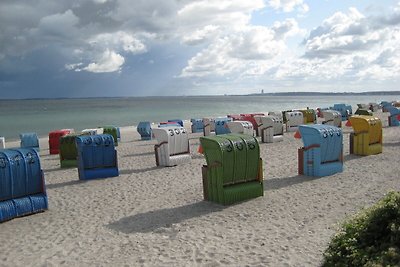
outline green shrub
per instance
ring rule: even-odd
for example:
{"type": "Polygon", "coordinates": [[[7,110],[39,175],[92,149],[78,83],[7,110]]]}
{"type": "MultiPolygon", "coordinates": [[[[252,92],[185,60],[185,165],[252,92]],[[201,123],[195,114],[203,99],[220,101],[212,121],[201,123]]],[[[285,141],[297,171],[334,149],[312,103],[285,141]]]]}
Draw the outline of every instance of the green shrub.
{"type": "Polygon", "coordinates": [[[376,204],[357,215],[343,224],[340,232],[333,237],[329,246],[324,253],[324,261],[323,266],[400,266],[400,192],[390,192],[376,204]]]}

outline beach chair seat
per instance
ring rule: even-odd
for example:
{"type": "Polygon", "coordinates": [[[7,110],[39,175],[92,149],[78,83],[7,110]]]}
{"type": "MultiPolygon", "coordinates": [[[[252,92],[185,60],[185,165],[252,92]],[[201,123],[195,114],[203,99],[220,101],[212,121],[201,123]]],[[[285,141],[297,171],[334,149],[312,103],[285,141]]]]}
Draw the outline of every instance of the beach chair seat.
{"type": "Polygon", "coordinates": [[[308,109],[309,108],[300,110],[299,111],[303,113],[303,123],[306,124],[315,124],[317,122],[317,118],[316,113],[314,109],[308,109]]]}
{"type": "Polygon", "coordinates": [[[253,128],[256,132],[257,137],[258,135],[258,130],[259,124],[258,124],[256,119],[254,118],[257,116],[265,116],[265,114],[263,113],[252,113],[248,114],[240,114],[241,118],[239,119],[243,121],[248,121],[253,124],[253,128]]]}
{"type": "Polygon", "coordinates": [[[114,145],[114,137],[109,134],[102,134],[100,135],[84,135],[76,137],[76,145],[78,157],[78,172],[80,180],[85,180],[101,178],[114,177],[119,175],[119,172],[117,158],[117,152],[114,145]]]}
{"type": "Polygon", "coordinates": [[[260,132],[261,140],[264,143],[271,143],[276,142],[283,141],[283,119],[277,116],[268,115],[268,116],[259,117],[261,118],[261,124],[259,127],[260,132]]]}
{"type": "Polygon", "coordinates": [[[14,218],[41,212],[48,208],[47,196],[45,188],[44,175],[41,167],[39,155],[35,149],[31,148],[22,148],[18,149],[8,149],[0,150],[0,223],[14,218]]]}
{"type": "Polygon", "coordinates": [[[286,123],[286,131],[289,132],[297,131],[298,130],[298,126],[304,124],[304,120],[303,113],[299,111],[287,111],[286,113],[285,111],[286,123]]]}
{"type": "Polygon", "coordinates": [[[77,136],[80,136],[76,134],[69,134],[60,137],[60,145],[59,149],[60,163],[61,168],[64,168],[77,167],[77,159],[78,155],[77,152],[76,143],[75,141],[77,136]]]}
{"type": "Polygon", "coordinates": [[[0,149],[5,149],[6,146],[5,141],[5,137],[0,137],[0,149]]]}
{"type": "Polygon", "coordinates": [[[32,148],[38,151],[40,150],[39,145],[39,139],[36,133],[21,133],[20,136],[20,147],[23,148],[32,148]]]}
{"type": "Polygon", "coordinates": [[[298,171],[299,175],[316,176],[320,177],[323,176],[328,176],[343,171],[343,136],[341,128],[329,125],[317,124],[313,125],[299,125],[299,131],[305,147],[298,149],[298,171]]]}
{"type": "Polygon", "coordinates": [[[358,115],[354,115],[349,118],[350,123],[353,128],[353,133],[350,134],[350,154],[363,155],[370,155],[382,153],[382,124],[380,119],[376,117],[372,116],[358,115]]]}
{"type": "Polygon", "coordinates": [[[151,123],[148,121],[140,121],[137,127],[137,131],[141,136],[141,140],[151,140],[152,138],[152,132],[151,123]]]}
{"type": "Polygon", "coordinates": [[[215,134],[218,135],[230,133],[230,131],[227,125],[228,120],[229,121],[232,121],[232,119],[227,117],[218,117],[220,118],[215,118],[214,123],[215,121],[215,134]]]}
{"type": "Polygon", "coordinates": [[[323,119],[325,120],[321,123],[323,124],[328,125],[339,127],[343,126],[342,125],[342,117],[340,112],[335,110],[323,110],[321,111],[323,119]]]}
{"type": "Polygon", "coordinates": [[[203,134],[204,136],[208,136],[212,133],[210,132],[215,132],[215,122],[214,118],[202,118],[204,127],[203,130],[203,134]]]}
{"type": "Polygon", "coordinates": [[[226,134],[217,136],[201,137],[200,140],[205,156],[207,164],[202,167],[203,187],[203,192],[205,200],[227,205],[264,195],[263,182],[262,160],[260,154],[259,146],[256,138],[252,136],[239,134],[226,134]]]}
{"type": "Polygon", "coordinates": [[[113,137],[114,141],[114,146],[118,146],[118,142],[120,139],[120,131],[119,127],[114,126],[110,125],[107,126],[100,127],[98,127],[103,129],[103,134],[109,134],[113,137]]]}
{"type": "Polygon", "coordinates": [[[204,128],[203,120],[201,119],[196,119],[192,118],[191,121],[191,129],[192,133],[196,133],[203,132],[204,128]]]}
{"type": "Polygon", "coordinates": [[[60,140],[61,137],[63,136],[71,133],[71,130],[69,129],[61,129],[63,130],[59,130],[51,131],[49,134],[49,150],[50,154],[59,154],[60,140]]]}
{"type": "Polygon", "coordinates": [[[178,126],[175,127],[169,127],[159,128],[153,129],[153,133],[158,143],[154,146],[155,151],[156,163],[157,166],[167,166],[169,167],[179,165],[191,161],[189,142],[188,134],[185,128],[178,126]]]}

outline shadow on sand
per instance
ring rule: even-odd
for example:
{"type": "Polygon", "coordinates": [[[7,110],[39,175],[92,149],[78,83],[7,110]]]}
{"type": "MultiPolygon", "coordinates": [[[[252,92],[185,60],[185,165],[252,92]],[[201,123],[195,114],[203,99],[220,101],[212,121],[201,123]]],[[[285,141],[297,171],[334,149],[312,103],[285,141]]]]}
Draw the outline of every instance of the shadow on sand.
{"type": "Polygon", "coordinates": [[[133,174],[142,173],[154,170],[161,169],[162,169],[162,167],[155,166],[151,167],[140,169],[136,169],[128,170],[130,169],[122,170],[119,171],[120,175],[123,174],[133,174]]]}
{"type": "Polygon", "coordinates": [[[110,229],[128,234],[140,232],[141,233],[146,233],[154,231],[160,228],[169,227],[173,224],[178,223],[193,218],[198,217],[223,210],[224,206],[204,201],[199,202],[183,206],[163,209],[141,213],[135,215],[122,218],[119,220],[111,223],[107,225],[110,229]]]}
{"type": "Polygon", "coordinates": [[[306,182],[314,180],[321,178],[321,177],[308,176],[302,175],[296,175],[296,176],[281,178],[276,178],[272,179],[264,180],[264,191],[274,190],[279,189],[306,182]]]}

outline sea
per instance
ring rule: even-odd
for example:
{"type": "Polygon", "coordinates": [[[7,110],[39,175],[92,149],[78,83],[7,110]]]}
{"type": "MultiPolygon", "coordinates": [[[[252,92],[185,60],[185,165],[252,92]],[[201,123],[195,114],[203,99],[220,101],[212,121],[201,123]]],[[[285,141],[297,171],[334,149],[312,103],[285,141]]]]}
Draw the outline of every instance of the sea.
{"type": "Polygon", "coordinates": [[[353,106],[353,112],[356,108],[358,103],[364,103],[400,100],[400,95],[366,95],[336,94],[334,95],[315,95],[311,96],[299,95],[286,95],[282,96],[272,95],[224,96],[187,96],[165,97],[140,97],[106,98],[58,99],[0,100],[0,135],[9,140],[19,140],[19,133],[35,132],[40,136],[46,136],[51,131],[58,129],[73,128],[76,132],[88,128],[95,128],[107,125],[135,127],[141,121],[159,122],[174,119],[190,120],[192,118],[200,118],[210,116],[224,116],[232,114],[278,111],[301,108],[329,107],[336,103],[344,103],[353,106]]]}

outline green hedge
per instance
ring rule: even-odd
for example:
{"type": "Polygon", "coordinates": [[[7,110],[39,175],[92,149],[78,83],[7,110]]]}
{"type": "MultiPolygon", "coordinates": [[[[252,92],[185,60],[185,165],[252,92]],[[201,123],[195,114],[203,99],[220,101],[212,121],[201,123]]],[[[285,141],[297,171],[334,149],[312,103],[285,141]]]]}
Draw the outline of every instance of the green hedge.
{"type": "Polygon", "coordinates": [[[324,253],[324,262],[322,266],[400,266],[400,192],[390,192],[376,204],[370,208],[365,210],[348,221],[344,223],[340,232],[333,237],[329,246],[324,253]]]}

